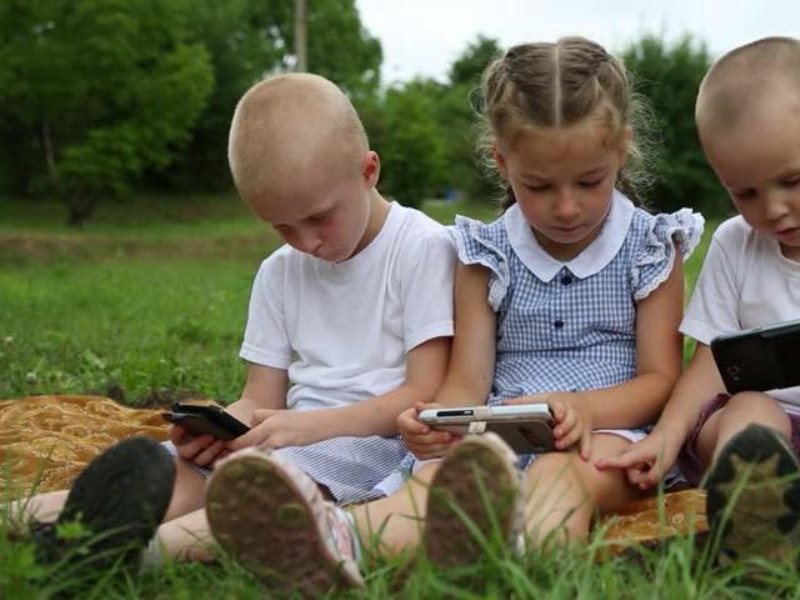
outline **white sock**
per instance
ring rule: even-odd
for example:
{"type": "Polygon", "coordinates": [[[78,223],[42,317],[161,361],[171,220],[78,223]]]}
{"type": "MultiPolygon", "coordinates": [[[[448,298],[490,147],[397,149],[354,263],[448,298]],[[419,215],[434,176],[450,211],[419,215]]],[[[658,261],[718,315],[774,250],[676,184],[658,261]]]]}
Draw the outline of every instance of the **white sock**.
{"type": "Polygon", "coordinates": [[[142,552],[141,561],[141,568],[144,570],[159,568],[164,564],[164,548],[157,534],[155,535],[142,552]]]}

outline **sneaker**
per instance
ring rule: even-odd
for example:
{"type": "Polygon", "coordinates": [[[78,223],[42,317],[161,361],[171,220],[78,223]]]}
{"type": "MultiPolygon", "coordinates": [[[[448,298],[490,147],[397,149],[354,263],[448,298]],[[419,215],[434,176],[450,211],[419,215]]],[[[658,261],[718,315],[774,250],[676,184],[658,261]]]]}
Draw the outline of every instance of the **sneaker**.
{"type": "Polygon", "coordinates": [[[280,460],[261,450],[247,448],[218,463],[210,480],[207,495],[207,517],[211,531],[217,542],[243,566],[269,587],[288,584],[310,595],[324,594],[339,584],[351,587],[363,587],[364,583],[357,564],[359,544],[354,525],[345,511],[325,499],[315,481],[292,464],[280,460]]]}
{"type": "Polygon", "coordinates": [[[800,542],[800,464],[794,452],[779,432],[761,425],[752,424],[731,439],[722,450],[706,477],[704,486],[707,491],[707,516],[712,534],[711,538],[720,544],[720,563],[725,564],[737,559],[761,557],[773,560],[783,560],[792,555],[800,542]]]}
{"type": "Polygon", "coordinates": [[[516,466],[517,456],[504,441],[492,432],[467,437],[447,454],[431,483],[427,503],[424,545],[429,560],[434,564],[447,567],[471,565],[479,561],[492,541],[498,539],[507,547],[515,548],[522,538],[522,512],[521,475],[516,466]]]}
{"type": "Polygon", "coordinates": [[[67,497],[64,507],[55,523],[40,523],[33,526],[31,532],[38,560],[44,563],[53,563],[63,560],[82,569],[87,567],[97,570],[106,569],[118,561],[125,565],[137,565],[143,551],[155,534],[165,515],[171,500],[175,476],[174,458],[157,442],[146,437],[132,437],[113,445],[91,461],[76,479],[67,497]]]}

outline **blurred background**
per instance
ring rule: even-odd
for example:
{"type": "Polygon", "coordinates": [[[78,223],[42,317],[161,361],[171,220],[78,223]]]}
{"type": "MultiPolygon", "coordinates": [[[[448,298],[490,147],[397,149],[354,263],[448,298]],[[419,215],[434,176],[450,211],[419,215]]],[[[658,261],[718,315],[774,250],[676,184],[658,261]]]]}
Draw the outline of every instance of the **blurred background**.
{"type": "Polygon", "coordinates": [[[797,3],[693,1],[525,2],[518,0],[474,1],[301,0],[0,0],[0,398],[37,393],[91,391],[113,395],[134,404],[161,403],[178,389],[229,400],[237,395],[244,369],[235,357],[244,323],[249,286],[259,261],[279,243],[276,237],[250,216],[233,192],[226,162],[227,129],[237,99],[252,83],[268,75],[289,70],[307,70],[329,77],[343,88],[359,110],[373,146],[382,155],[382,193],[449,223],[457,211],[488,219],[496,215],[497,188],[476,164],[475,88],[487,63],[515,43],[579,34],[595,39],[626,61],[638,92],[652,108],[645,129],[651,144],[651,171],[658,178],[646,196],[652,209],[670,211],[686,205],[701,211],[713,226],[731,210],[702,157],[692,121],[696,89],[709,64],[720,52],[800,21],[797,3]]]}

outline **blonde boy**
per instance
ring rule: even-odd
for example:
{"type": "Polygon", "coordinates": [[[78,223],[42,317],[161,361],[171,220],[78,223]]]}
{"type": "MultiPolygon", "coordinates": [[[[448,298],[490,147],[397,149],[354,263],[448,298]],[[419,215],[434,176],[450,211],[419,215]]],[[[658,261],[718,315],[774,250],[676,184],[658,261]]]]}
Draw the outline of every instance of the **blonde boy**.
{"type": "MultiPolygon", "coordinates": [[[[207,527],[204,508],[206,478],[217,459],[244,448],[270,451],[271,458],[306,472],[316,483],[322,494],[342,504],[377,498],[392,491],[380,485],[407,453],[397,433],[396,416],[410,405],[431,400],[444,375],[453,328],[453,280],[456,254],[445,228],[419,212],[385,200],[376,189],[380,172],[379,156],[369,148],[364,129],[351,103],[338,87],[322,77],[306,74],[280,75],[254,85],[239,101],[230,129],[229,160],[237,190],[258,217],[272,227],[287,243],[262,262],[253,286],[241,355],[250,364],[241,398],[228,407],[227,411],[253,427],[250,432],[229,443],[208,436],[192,437],[176,425],[171,435],[178,458],[174,492],[158,536],[170,556],[209,559],[207,527]]],[[[32,502],[35,517],[52,519],[63,505],[65,491],[32,502]]],[[[265,497],[261,506],[242,504],[242,510],[273,511],[282,501],[277,497],[265,497]]]]}
{"type": "Polygon", "coordinates": [[[707,158],[740,214],[718,226],[680,330],[698,341],[694,356],[651,435],[618,457],[598,462],[598,467],[626,467],[630,479],[645,488],[655,484],[680,455],[680,463],[690,483],[697,484],[704,470],[710,524],[721,531],[724,559],[756,555],[779,559],[790,556],[800,540],[800,472],[796,455],[800,446],[800,388],[727,395],[708,345],[715,336],[800,317],[800,39],[773,37],[756,41],[729,52],[713,65],[701,84],[696,105],[697,128],[707,158]],[[730,502],[730,523],[722,517],[730,502]]]}

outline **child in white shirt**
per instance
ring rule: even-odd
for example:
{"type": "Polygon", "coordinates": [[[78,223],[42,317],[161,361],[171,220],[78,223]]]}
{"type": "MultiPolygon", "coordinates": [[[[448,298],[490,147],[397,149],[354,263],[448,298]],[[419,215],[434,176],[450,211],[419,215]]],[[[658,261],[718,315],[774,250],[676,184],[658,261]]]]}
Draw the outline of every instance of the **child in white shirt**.
{"type": "Polygon", "coordinates": [[[612,459],[597,462],[600,468],[626,468],[630,480],[643,488],[652,487],[677,460],[691,484],[697,484],[706,469],[707,511],[712,530],[720,530],[722,560],[757,555],[779,560],[791,556],[800,541],[800,468],[796,457],[800,446],[800,387],[770,392],[744,392],[728,396],[708,345],[714,337],[800,317],[800,91],[800,40],[789,38],[765,38],[730,51],[711,68],[700,87],[696,108],[697,127],[706,156],[739,213],[716,230],[681,330],[698,341],[691,363],[680,379],[658,423],[649,437],[612,459]]]}

